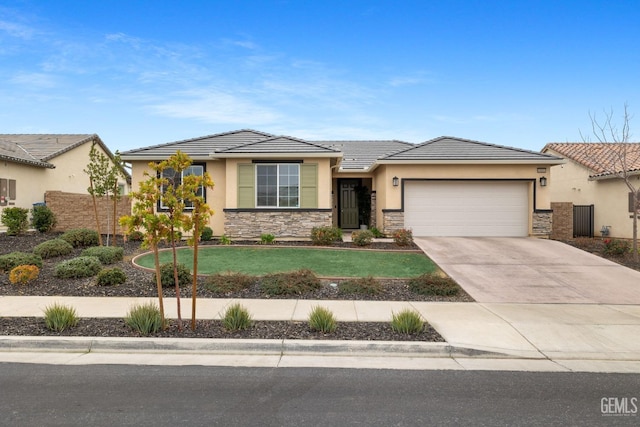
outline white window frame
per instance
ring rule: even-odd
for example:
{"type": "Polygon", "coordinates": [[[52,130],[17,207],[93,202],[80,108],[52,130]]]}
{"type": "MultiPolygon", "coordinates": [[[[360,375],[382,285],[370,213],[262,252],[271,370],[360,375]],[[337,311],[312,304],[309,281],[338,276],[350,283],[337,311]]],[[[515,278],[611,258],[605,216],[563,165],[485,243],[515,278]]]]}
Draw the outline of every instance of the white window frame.
{"type": "MultiPolygon", "coordinates": [[[[180,178],[180,182],[175,184],[177,186],[181,184],[185,176],[191,175],[187,172],[192,168],[199,167],[201,171],[200,176],[204,175],[205,171],[205,163],[195,163],[190,165],[190,167],[185,170],[181,172],[180,178]]],[[[169,210],[163,204],[163,198],[161,197],[159,204],[159,209],[163,211],[169,210]]],[[[203,185],[202,187],[201,185],[199,193],[204,197],[206,202],[206,193],[203,185]]],[[[185,210],[193,210],[193,206],[185,205],[185,210]]],[[[161,189],[161,193],[164,194],[164,184],[161,189]]],[[[164,179],[164,172],[163,170],[162,175],[164,179]]]]}
{"type": "Polygon", "coordinates": [[[289,163],[283,162],[281,163],[257,163],[255,166],[255,207],[261,209],[300,209],[300,179],[301,181],[300,172],[300,163],[289,163]],[[280,166],[295,166],[297,170],[297,186],[298,190],[297,201],[297,206],[280,206],[280,166]],[[259,187],[258,181],[259,177],[258,168],[267,166],[276,167],[276,205],[266,205],[262,206],[258,204],[259,199],[258,195],[259,187]]]}

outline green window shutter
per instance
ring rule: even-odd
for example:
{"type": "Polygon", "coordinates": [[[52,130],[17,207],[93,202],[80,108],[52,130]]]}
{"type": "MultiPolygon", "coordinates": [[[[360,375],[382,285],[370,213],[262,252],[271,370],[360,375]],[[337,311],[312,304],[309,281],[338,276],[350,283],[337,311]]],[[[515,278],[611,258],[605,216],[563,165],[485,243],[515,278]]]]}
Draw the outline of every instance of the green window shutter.
{"type": "Polygon", "coordinates": [[[238,164],[238,195],[237,208],[255,208],[255,192],[254,188],[255,182],[255,169],[253,164],[238,164]]]}
{"type": "Polygon", "coordinates": [[[318,164],[300,164],[300,193],[301,197],[300,208],[318,208],[318,193],[317,189],[318,177],[318,164]]]}

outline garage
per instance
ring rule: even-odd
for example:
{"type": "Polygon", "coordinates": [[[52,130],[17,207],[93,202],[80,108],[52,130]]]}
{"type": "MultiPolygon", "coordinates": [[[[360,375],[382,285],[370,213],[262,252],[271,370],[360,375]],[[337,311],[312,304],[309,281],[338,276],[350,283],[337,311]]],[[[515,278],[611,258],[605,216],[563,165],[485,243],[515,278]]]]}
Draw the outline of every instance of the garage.
{"type": "Polygon", "coordinates": [[[411,228],[415,236],[482,236],[519,237],[528,235],[529,225],[529,181],[491,181],[479,180],[475,181],[459,180],[451,181],[429,180],[417,180],[404,182],[404,205],[405,227],[411,228]]]}

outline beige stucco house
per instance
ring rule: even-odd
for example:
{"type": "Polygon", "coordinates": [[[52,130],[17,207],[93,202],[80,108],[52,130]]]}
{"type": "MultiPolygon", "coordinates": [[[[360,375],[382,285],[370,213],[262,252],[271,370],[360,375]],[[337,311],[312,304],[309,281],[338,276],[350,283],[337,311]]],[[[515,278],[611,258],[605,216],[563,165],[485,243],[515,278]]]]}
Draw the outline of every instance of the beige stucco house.
{"type": "Polygon", "coordinates": [[[133,189],[137,188],[149,163],[165,159],[178,150],[186,153],[195,161],[188,173],[209,172],[216,186],[206,192],[207,202],[215,211],[210,223],[216,235],[251,238],[267,232],[279,236],[308,236],[312,227],[332,225],[347,229],[357,229],[363,222],[386,233],[402,228],[410,228],[416,236],[526,236],[549,233],[551,222],[549,185],[551,165],[562,163],[561,158],[552,155],[451,137],[441,137],[418,144],[395,141],[312,141],[251,130],[240,130],[132,150],[122,153],[122,158],[131,164],[133,189]]]}
{"type": "MultiPolygon", "coordinates": [[[[68,193],[88,194],[89,176],[84,172],[89,162],[89,152],[93,144],[107,156],[113,159],[113,154],[96,134],[0,134],[0,211],[6,207],[31,208],[34,203],[45,202],[44,196],[46,191],[60,191],[68,193]]],[[[127,193],[130,185],[130,178],[128,172],[124,171],[126,176],[120,183],[123,193],[127,193]]]]}
{"type": "Polygon", "coordinates": [[[640,143],[605,143],[549,143],[543,148],[542,153],[565,157],[567,163],[552,167],[550,173],[553,184],[550,188],[551,202],[570,202],[576,205],[593,205],[594,219],[593,223],[594,227],[593,234],[597,236],[602,235],[603,226],[610,237],[623,238],[632,238],[632,212],[629,200],[630,190],[623,180],[615,173],[619,168],[622,154],[626,151],[626,168],[636,189],[640,189],[640,143]]]}

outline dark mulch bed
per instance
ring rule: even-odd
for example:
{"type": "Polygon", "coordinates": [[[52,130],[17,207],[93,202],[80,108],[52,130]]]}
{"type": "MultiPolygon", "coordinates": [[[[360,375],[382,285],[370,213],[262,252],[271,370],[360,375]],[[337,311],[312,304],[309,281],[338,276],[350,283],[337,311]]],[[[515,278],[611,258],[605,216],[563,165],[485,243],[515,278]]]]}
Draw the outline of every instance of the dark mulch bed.
{"type": "MultiPolygon", "coordinates": [[[[24,286],[10,284],[8,274],[0,273],[0,295],[45,296],[97,296],[120,297],[157,297],[157,290],[152,273],[133,266],[130,259],[143,252],[138,242],[123,242],[119,236],[116,244],[125,248],[125,260],[108,267],[120,267],[128,278],[124,284],[111,287],[96,286],[95,278],[75,279],[59,279],[54,276],[55,265],[64,260],[79,256],[81,247],[68,256],[44,260],[39,278],[34,282],[24,286]]],[[[310,331],[306,323],[286,322],[256,322],[252,330],[235,333],[226,332],[217,322],[200,321],[195,333],[188,330],[179,333],[175,324],[158,336],[241,338],[272,338],[386,340],[406,340],[441,341],[441,337],[432,329],[415,336],[406,336],[394,333],[387,323],[340,323],[338,332],[326,336],[310,331]]],[[[464,290],[454,297],[440,297],[419,295],[410,291],[404,279],[381,279],[384,291],[378,295],[340,294],[335,285],[341,280],[324,280],[321,289],[301,295],[289,296],[270,296],[272,298],[412,301],[474,301],[464,290]]],[[[137,336],[126,327],[121,319],[82,319],[80,325],[61,335],[100,336],[137,336]]],[[[30,252],[37,244],[58,237],[60,233],[43,233],[31,232],[17,236],[9,236],[5,233],[0,233],[0,255],[15,251],[30,252]]],[[[59,335],[46,329],[42,319],[16,318],[0,318],[0,335],[59,335]]],[[[204,298],[270,298],[262,293],[257,284],[240,292],[217,294],[207,290],[204,285],[207,278],[199,276],[197,296],[204,298]]],[[[408,247],[399,247],[393,243],[376,242],[365,249],[370,250],[419,250],[415,245],[408,247]]],[[[312,242],[280,241],[274,245],[291,246],[310,246],[312,242]]],[[[363,249],[350,243],[340,242],[333,247],[363,249]]],[[[187,298],[191,297],[191,288],[181,289],[181,297],[187,298]]],[[[175,296],[174,288],[166,288],[162,294],[167,297],[175,296]]],[[[259,243],[252,241],[242,241],[233,244],[253,245],[259,243]]],[[[203,242],[203,245],[217,245],[218,241],[203,242]]]]}
{"type": "Polygon", "coordinates": [[[630,268],[640,271],[640,263],[635,262],[633,259],[633,254],[629,252],[622,255],[608,255],[604,253],[605,243],[603,238],[599,237],[590,238],[586,237],[580,237],[564,242],[568,244],[590,253],[594,254],[630,268]]]}

